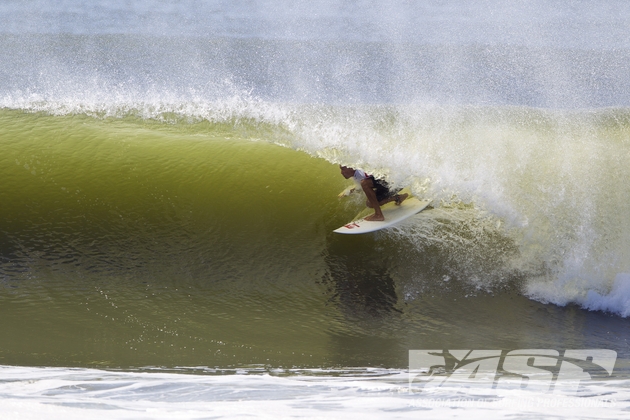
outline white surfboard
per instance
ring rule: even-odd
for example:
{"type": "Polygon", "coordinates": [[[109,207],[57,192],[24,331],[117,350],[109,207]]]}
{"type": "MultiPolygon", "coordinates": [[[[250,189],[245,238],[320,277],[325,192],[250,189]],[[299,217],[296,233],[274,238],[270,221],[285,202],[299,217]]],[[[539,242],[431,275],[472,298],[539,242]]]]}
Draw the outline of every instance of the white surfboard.
{"type": "MultiPolygon", "coordinates": [[[[419,200],[414,197],[410,197],[397,206],[392,202],[380,207],[386,220],[382,221],[368,221],[363,218],[353,221],[333,231],[334,233],[349,234],[362,234],[377,231],[394,225],[418,213],[424,209],[430,204],[432,200],[419,200]]],[[[369,213],[374,214],[373,211],[369,213]]]]}

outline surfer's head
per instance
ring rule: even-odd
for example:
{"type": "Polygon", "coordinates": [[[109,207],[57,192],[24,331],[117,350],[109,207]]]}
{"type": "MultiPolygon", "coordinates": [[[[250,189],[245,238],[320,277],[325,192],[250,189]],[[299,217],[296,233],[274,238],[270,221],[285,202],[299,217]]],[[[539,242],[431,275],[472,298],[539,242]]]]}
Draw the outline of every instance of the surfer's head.
{"type": "Polygon", "coordinates": [[[341,174],[347,179],[354,177],[355,169],[348,167],[340,165],[341,174]]]}

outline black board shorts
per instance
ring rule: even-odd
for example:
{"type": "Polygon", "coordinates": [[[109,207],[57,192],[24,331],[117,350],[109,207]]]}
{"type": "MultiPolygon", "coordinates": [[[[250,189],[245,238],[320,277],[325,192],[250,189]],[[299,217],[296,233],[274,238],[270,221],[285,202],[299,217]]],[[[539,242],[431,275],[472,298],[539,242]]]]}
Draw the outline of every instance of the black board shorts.
{"type": "Polygon", "coordinates": [[[380,202],[397,194],[401,189],[391,190],[388,184],[386,181],[377,179],[370,177],[372,179],[377,200],[380,202]]]}

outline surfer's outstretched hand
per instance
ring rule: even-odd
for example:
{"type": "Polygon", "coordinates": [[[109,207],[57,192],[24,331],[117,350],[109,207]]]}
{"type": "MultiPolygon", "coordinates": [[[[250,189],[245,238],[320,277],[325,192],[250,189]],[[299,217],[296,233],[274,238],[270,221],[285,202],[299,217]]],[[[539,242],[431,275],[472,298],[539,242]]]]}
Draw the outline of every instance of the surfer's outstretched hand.
{"type": "Polygon", "coordinates": [[[355,191],[355,188],[353,187],[348,187],[340,193],[338,195],[339,198],[341,198],[349,195],[355,191]]]}

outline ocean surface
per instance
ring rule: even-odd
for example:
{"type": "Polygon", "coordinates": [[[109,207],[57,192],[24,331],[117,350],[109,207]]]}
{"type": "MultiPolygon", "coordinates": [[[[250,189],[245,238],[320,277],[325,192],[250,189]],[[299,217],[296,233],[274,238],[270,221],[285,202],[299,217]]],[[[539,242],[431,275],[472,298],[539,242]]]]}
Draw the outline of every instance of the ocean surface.
{"type": "Polygon", "coordinates": [[[6,1],[0,3],[0,415],[4,418],[234,418],[238,417],[437,418],[505,416],[538,417],[553,407],[558,418],[620,418],[630,407],[630,4],[625,1],[323,1],[6,1]],[[577,396],[560,397],[527,389],[492,389],[492,401],[465,408],[459,398],[482,395],[481,388],[444,387],[434,392],[409,392],[409,351],[423,349],[515,350],[520,349],[610,349],[618,354],[613,372],[584,383],[577,396]],[[430,208],[394,228],[367,235],[338,235],[331,232],[365,209],[364,196],[336,197],[349,183],[339,174],[339,164],[360,168],[434,202],[430,208]]]}

